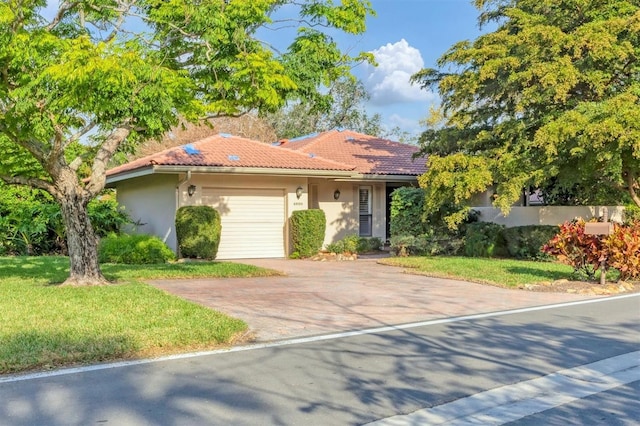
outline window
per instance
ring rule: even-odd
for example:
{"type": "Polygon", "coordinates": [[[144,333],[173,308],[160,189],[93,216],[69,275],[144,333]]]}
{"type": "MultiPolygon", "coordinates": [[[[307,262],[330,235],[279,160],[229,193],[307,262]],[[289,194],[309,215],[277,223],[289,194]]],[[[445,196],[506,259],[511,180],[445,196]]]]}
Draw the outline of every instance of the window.
{"type": "Polygon", "coordinates": [[[372,212],[371,187],[359,187],[359,235],[364,237],[368,237],[372,236],[372,212]]]}

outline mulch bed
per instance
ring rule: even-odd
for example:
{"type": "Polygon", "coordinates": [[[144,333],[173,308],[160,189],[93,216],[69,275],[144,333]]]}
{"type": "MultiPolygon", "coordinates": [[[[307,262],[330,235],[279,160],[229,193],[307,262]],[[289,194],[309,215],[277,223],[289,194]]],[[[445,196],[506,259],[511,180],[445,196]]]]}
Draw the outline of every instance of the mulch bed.
{"type": "Polygon", "coordinates": [[[593,282],[574,281],[564,280],[559,280],[547,283],[531,284],[520,286],[519,288],[524,290],[544,292],[552,292],[571,293],[587,295],[606,295],[628,293],[636,293],[640,292],[640,282],[609,282],[604,285],[593,282]]]}

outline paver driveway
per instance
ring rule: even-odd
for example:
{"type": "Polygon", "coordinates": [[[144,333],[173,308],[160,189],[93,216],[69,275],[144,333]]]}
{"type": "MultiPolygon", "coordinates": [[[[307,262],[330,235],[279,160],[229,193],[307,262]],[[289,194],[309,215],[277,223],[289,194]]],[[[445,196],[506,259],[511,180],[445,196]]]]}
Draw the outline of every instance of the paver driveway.
{"type": "Polygon", "coordinates": [[[397,324],[441,318],[490,312],[593,298],[574,294],[532,292],[524,290],[513,290],[453,280],[433,278],[403,273],[403,269],[377,264],[375,259],[360,259],[354,262],[325,262],[278,259],[241,260],[241,262],[274,269],[285,272],[286,276],[260,278],[157,280],[151,282],[154,286],[206,306],[245,320],[259,341],[266,341],[397,324]]]}

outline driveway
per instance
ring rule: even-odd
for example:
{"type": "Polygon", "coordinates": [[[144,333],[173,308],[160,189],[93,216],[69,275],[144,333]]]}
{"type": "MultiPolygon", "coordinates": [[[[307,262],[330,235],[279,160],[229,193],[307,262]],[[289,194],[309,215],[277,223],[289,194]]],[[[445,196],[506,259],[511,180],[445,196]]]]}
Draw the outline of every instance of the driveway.
{"type": "Polygon", "coordinates": [[[534,292],[523,290],[511,290],[460,281],[427,277],[403,273],[403,268],[378,265],[375,259],[360,259],[356,261],[326,262],[280,259],[240,260],[240,262],[283,271],[287,276],[252,278],[167,280],[153,280],[151,284],[168,292],[246,321],[258,341],[268,341],[437,319],[588,299],[594,297],[573,294],[534,292]]]}

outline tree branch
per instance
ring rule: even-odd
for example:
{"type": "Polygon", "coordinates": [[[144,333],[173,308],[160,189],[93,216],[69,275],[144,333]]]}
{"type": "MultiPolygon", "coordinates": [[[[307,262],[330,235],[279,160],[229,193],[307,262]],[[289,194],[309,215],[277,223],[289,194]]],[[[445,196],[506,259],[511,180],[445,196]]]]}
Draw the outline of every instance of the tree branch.
{"type": "Polygon", "coordinates": [[[131,134],[132,129],[127,123],[115,129],[101,145],[94,159],[92,167],[92,172],[88,182],[85,188],[89,193],[91,197],[96,196],[104,187],[106,180],[106,171],[109,162],[123,141],[131,134]]]}
{"type": "Polygon", "coordinates": [[[636,177],[632,170],[628,170],[627,173],[627,177],[628,191],[632,199],[637,206],[640,207],[640,197],[635,190],[636,186],[640,186],[637,181],[636,177]]]}
{"type": "Polygon", "coordinates": [[[4,181],[7,185],[18,185],[27,186],[43,190],[55,197],[59,193],[57,189],[54,185],[49,182],[36,178],[30,178],[22,176],[12,176],[0,175],[0,180],[4,181]]]}
{"type": "Polygon", "coordinates": [[[78,2],[71,2],[65,1],[60,4],[58,11],[55,16],[49,25],[46,26],[46,30],[49,31],[53,30],[64,18],[66,13],[78,5],[78,2]]]}

